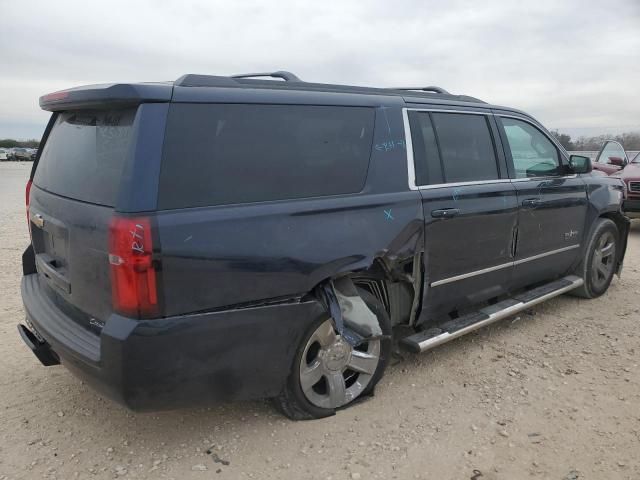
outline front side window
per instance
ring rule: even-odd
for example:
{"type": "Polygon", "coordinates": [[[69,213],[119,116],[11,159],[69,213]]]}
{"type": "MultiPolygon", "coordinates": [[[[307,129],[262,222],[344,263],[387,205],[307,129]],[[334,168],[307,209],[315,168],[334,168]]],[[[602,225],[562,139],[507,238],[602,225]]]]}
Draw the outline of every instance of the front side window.
{"type": "Polygon", "coordinates": [[[604,146],[598,156],[597,161],[598,163],[609,164],[618,164],[623,161],[626,157],[625,151],[619,143],[614,141],[608,141],[604,146]],[[612,162],[612,158],[614,159],[612,162]]]}
{"type": "Polygon", "coordinates": [[[372,108],[356,107],[226,104],[173,104],[170,109],[165,138],[160,180],[158,205],[160,209],[169,209],[311,197],[358,192],[363,188],[370,158],[375,113],[372,108]]]}
{"type": "Polygon", "coordinates": [[[501,118],[506,135],[515,171],[515,178],[528,178],[558,175],[561,170],[558,150],[551,140],[533,125],[523,121],[511,118],[501,118]]]}
{"type": "Polygon", "coordinates": [[[473,114],[443,113],[432,113],[431,118],[439,147],[445,183],[451,183],[499,179],[499,174],[494,145],[486,116],[473,114]]]}

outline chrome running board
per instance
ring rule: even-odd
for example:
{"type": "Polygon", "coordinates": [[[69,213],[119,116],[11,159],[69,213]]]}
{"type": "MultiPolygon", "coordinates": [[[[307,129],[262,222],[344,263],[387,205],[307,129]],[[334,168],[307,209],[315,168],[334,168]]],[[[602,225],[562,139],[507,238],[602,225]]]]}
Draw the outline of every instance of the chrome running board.
{"type": "Polygon", "coordinates": [[[549,299],[558,296],[583,285],[583,279],[576,276],[571,275],[533,289],[526,291],[507,299],[456,319],[448,321],[436,327],[416,333],[402,339],[400,345],[411,352],[418,353],[426,351],[473,331],[513,315],[549,299]]]}

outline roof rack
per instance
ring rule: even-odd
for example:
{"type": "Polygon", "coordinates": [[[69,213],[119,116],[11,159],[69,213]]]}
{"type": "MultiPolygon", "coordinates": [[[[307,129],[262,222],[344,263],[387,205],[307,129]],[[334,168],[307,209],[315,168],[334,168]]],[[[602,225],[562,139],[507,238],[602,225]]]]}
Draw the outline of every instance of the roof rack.
{"type": "Polygon", "coordinates": [[[410,87],[390,88],[393,90],[413,91],[417,91],[432,92],[442,94],[449,94],[451,93],[441,87],[433,86],[428,86],[424,87],[410,87]]]}
{"type": "Polygon", "coordinates": [[[265,77],[280,78],[286,81],[295,82],[303,82],[299,77],[292,73],[287,71],[276,71],[274,72],[252,73],[232,75],[231,78],[244,78],[265,77]]]}

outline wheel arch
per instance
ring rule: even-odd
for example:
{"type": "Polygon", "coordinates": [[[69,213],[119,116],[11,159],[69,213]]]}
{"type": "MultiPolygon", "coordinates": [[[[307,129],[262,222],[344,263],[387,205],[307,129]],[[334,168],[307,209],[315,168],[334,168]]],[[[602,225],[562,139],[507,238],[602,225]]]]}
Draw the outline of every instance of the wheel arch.
{"type": "Polygon", "coordinates": [[[603,212],[598,218],[608,219],[614,222],[618,230],[619,236],[619,247],[616,262],[616,274],[620,276],[626,251],[628,235],[630,227],[630,220],[620,212],[617,211],[603,212]]]}

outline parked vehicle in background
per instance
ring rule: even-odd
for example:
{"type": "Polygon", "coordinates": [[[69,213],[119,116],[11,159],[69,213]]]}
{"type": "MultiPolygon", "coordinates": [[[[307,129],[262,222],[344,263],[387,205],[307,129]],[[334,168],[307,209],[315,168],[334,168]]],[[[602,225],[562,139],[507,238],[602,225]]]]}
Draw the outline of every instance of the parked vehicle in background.
{"type": "Polygon", "coordinates": [[[602,172],[615,178],[620,178],[623,182],[625,186],[625,200],[623,204],[623,210],[626,215],[631,218],[640,218],[640,152],[636,154],[633,160],[629,160],[628,156],[622,145],[618,141],[610,140],[604,143],[594,163],[594,168],[602,172]]]}
{"type": "Polygon", "coordinates": [[[2,148],[0,148],[0,161],[5,161],[9,159],[9,156],[8,151],[2,148]]]}
{"type": "Polygon", "coordinates": [[[31,161],[32,159],[32,153],[26,148],[15,148],[13,152],[13,159],[19,161],[31,161]]]}
{"type": "Polygon", "coordinates": [[[35,161],[37,154],[37,149],[30,148],[29,150],[28,148],[30,155],[30,159],[31,161],[35,161]]]}
{"type": "Polygon", "coordinates": [[[630,223],[621,212],[623,186],[619,179],[591,174],[591,159],[568,154],[541,124],[524,112],[433,87],[389,89],[307,83],[287,71],[235,76],[186,75],[171,83],[91,85],[42,96],[41,108],[53,112],[25,192],[31,242],[23,256],[22,296],[28,324],[18,326],[23,340],[45,366],[61,363],[111,397],[136,410],[168,408],[226,400],[271,397],[282,412],[295,420],[324,417],[372,392],[390,359],[393,334],[404,349],[420,353],[566,292],[591,299],[603,294],[622,267],[630,223]]]}
{"type": "Polygon", "coordinates": [[[628,217],[633,218],[640,218],[640,152],[619,171],[610,176],[619,178],[624,182],[626,189],[626,197],[623,206],[623,210],[628,217]]]}
{"type": "Polygon", "coordinates": [[[594,170],[598,170],[610,175],[617,172],[626,166],[629,162],[626,151],[620,143],[613,140],[609,140],[604,143],[593,164],[594,170]]]}

